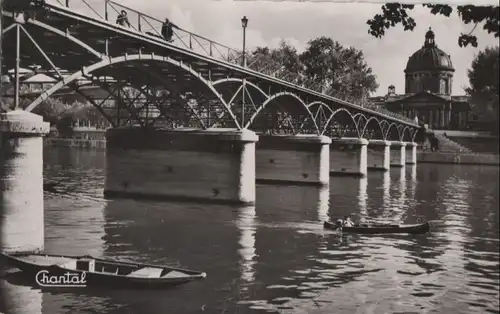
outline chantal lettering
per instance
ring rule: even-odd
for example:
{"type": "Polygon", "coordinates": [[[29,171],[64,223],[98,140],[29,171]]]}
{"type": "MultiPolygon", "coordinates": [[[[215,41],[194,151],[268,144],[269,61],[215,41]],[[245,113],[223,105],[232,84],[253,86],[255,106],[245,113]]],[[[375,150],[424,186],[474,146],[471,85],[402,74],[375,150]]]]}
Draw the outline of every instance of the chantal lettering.
{"type": "Polygon", "coordinates": [[[47,270],[41,270],[36,275],[36,281],[40,286],[45,287],[86,287],[86,272],[80,273],[75,273],[67,272],[62,275],[50,275],[47,270]]]}

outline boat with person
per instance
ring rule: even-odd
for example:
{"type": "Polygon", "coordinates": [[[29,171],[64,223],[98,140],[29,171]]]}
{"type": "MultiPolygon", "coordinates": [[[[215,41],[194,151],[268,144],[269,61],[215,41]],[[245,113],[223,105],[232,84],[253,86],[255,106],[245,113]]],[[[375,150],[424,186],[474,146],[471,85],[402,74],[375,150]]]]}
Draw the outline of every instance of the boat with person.
{"type": "Polygon", "coordinates": [[[430,226],[429,222],[418,224],[395,224],[373,223],[362,223],[354,224],[351,226],[345,226],[340,222],[332,222],[324,221],[324,228],[332,230],[338,230],[345,233],[368,234],[424,234],[430,231],[430,226]]]}
{"type": "Polygon", "coordinates": [[[167,266],[109,260],[88,256],[73,256],[42,254],[20,253],[8,254],[0,251],[0,258],[4,259],[7,265],[17,268],[28,275],[33,275],[39,286],[47,287],[60,285],[62,280],[66,287],[75,284],[82,285],[82,279],[85,286],[95,285],[99,286],[106,285],[137,288],[158,288],[175,286],[206,278],[206,273],[198,271],[190,270],[167,266]]]}

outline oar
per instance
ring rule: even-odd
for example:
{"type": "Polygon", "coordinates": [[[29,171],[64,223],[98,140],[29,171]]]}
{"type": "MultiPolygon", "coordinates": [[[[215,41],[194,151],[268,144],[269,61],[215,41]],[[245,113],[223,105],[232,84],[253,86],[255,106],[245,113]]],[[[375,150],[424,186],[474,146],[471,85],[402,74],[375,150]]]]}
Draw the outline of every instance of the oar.
{"type": "Polygon", "coordinates": [[[325,221],[324,224],[324,228],[327,228],[331,230],[335,230],[334,231],[340,228],[341,230],[341,226],[331,223],[325,221]]]}

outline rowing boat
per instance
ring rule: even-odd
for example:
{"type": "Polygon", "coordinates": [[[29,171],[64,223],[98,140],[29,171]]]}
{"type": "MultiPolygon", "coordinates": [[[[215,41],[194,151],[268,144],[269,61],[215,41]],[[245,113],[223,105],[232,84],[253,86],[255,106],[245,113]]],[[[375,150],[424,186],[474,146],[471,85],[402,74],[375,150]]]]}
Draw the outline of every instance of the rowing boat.
{"type": "Polygon", "coordinates": [[[205,278],[206,274],[203,272],[165,266],[108,260],[89,256],[72,256],[41,254],[28,254],[24,253],[12,254],[7,254],[0,251],[0,257],[4,259],[8,265],[15,267],[27,274],[33,275],[39,286],[54,286],[54,280],[59,284],[63,281],[65,275],[66,281],[72,278],[72,283],[82,284],[81,279],[84,278],[84,285],[109,285],[123,287],[158,288],[178,285],[205,278]],[[45,282],[39,281],[45,277],[45,282]],[[52,281],[47,278],[57,278],[52,281]]]}
{"type": "Polygon", "coordinates": [[[423,234],[427,233],[430,229],[430,224],[427,222],[420,224],[405,225],[391,224],[357,224],[351,227],[341,226],[335,223],[324,221],[324,228],[334,230],[338,230],[346,233],[369,234],[423,234]]]}

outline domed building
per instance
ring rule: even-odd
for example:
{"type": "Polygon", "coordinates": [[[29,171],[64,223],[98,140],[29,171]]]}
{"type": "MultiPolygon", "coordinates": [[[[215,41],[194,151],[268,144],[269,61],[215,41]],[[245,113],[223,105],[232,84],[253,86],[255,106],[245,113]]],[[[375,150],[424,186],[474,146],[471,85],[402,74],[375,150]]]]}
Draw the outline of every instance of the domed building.
{"type": "Polygon", "coordinates": [[[405,93],[397,95],[394,85],[389,86],[387,95],[382,97],[375,97],[370,99],[371,103],[383,106],[387,109],[404,115],[412,119],[418,118],[419,122],[425,124],[434,129],[465,129],[468,125],[468,115],[470,108],[467,96],[451,96],[454,70],[450,55],[438,48],[433,31],[429,28],[425,36],[424,45],[409,57],[405,71],[405,93]]]}

